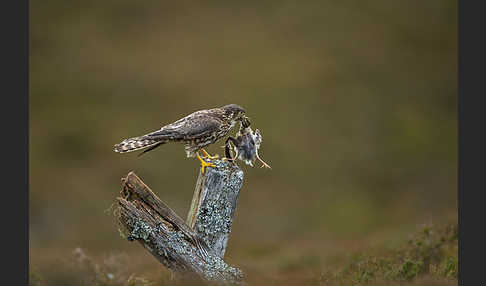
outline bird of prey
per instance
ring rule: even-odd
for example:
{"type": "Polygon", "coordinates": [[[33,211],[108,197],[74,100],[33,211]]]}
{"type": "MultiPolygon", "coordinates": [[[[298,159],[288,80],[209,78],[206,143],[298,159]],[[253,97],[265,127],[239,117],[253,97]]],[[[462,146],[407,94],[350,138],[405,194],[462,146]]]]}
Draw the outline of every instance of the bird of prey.
{"type": "Polygon", "coordinates": [[[237,159],[244,161],[248,165],[252,166],[256,159],[263,163],[261,167],[271,168],[268,164],[263,161],[259,156],[258,151],[262,142],[262,137],[259,130],[257,128],[254,133],[250,127],[250,123],[248,118],[244,118],[241,122],[240,129],[236,135],[236,138],[230,136],[226,139],[225,146],[225,156],[228,160],[233,162],[237,159]],[[233,158],[230,150],[231,146],[230,141],[236,146],[233,147],[236,154],[237,155],[233,158]]]}
{"type": "Polygon", "coordinates": [[[237,122],[246,118],[245,111],[242,107],[235,104],[230,104],[217,108],[197,111],[186,116],[170,124],[163,126],[158,130],[144,135],[123,140],[121,143],[114,145],[114,151],[120,153],[130,152],[146,148],[139,156],[158,147],[163,144],[171,142],[179,142],[184,144],[187,157],[197,157],[201,163],[202,173],[204,173],[205,167],[215,167],[215,165],[202,159],[198,151],[202,151],[207,159],[211,160],[218,157],[209,155],[203,148],[214,143],[226,135],[237,122]]]}

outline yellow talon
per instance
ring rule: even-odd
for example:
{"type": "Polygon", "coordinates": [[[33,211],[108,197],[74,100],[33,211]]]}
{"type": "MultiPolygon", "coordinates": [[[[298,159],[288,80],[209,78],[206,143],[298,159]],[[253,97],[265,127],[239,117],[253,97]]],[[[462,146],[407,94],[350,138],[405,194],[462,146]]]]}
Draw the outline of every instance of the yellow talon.
{"type": "Polygon", "coordinates": [[[197,157],[201,163],[202,174],[204,174],[206,166],[207,167],[216,167],[216,165],[212,163],[204,161],[199,155],[198,153],[197,157]]]}
{"type": "Polygon", "coordinates": [[[206,158],[211,159],[209,160],[218,159],[219,157],[219,155],[217,154],[213,156],[210,155],[205,149],[201,149],[201,150],[204,154],[206,158]]]}

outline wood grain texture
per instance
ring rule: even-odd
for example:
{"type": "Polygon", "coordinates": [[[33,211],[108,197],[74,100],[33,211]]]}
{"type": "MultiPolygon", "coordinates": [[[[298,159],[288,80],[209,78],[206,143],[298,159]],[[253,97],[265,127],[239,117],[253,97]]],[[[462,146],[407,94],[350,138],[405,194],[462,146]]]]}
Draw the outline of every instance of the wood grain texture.
{"type": "Polygon", "coordinates": [[[216,165],[216,168],[207,168],[204,174],[200,173],[196,185],[191,205],[187,219],[187,223],[197,234],[219,257],[223,258],[224,256],[233,221],[238,199],[239,193],[243,183],[243,171],[234,163],[217,160],[212,162],[216,165]]]}
{"type": "Polygon", "coordinates": [[[223,258],[236,203],[237,196],[242,183],[243,172],[230,163],[218,161],[215,168],[206,168],[206,174],[199,177],[196,189],[201,186],[202,193],[207,195],[202,197],[202,204],[198,203],[194,217],[196,231],[187,224],[172,210],[153,193],[150,189],[135,173],[131,172],[122,180],[122,189],[118,198],[115,213],[122,235],[130,241],[137,241],[161,263],[170,270],[183,276],[193,276],[222,284],[243,283],[243,275],[242,271],[225,263],[223,258]],[[219,211],[201,211],[211,207],[217,210],[222,206],[226,207],[222,215],[219,211]],[[203,224],[207,227],[208,231],[204,231],[203,224]],[[215,188],[212,192],[208,187],[215,188]],[[226,192],[232,195],[222,195],[226,192]],[[226,221],[231,217],[231,222],[226,221]]]}

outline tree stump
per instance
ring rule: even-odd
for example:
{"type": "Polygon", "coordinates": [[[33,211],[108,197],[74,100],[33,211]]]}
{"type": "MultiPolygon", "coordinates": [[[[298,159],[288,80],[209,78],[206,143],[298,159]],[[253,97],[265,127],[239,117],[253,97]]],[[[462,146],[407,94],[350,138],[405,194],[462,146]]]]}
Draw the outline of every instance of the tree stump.
{"type": "Polygon", "coordinates": [[[203,175],[200,171],[186,224],[173,210],[172,210],[155,195],[150,189],[135,173],[131,172],[122,180],[121,196],[117,198],[117,206],[115,213],[122,234],[130,241],[136,240],[160,262],[172,272],[185,276],[196,276],[205,280],[225,284],[243,283],[243,272],[237,268],[229,266],[223,260],[233,220],[239,194],[243,181],[243,171],[233,163],[220,160],[213,160],[215,168],[207,167],[203,175]]]}

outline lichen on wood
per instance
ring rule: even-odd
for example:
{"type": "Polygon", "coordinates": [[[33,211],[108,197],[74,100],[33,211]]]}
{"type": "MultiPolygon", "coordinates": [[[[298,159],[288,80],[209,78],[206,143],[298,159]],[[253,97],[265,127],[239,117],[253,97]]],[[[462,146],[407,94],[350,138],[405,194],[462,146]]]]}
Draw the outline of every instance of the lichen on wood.
{"type": "Polygon", "coordinates": [[[243,272],[237,268],[230,266],[224,262],[224,252],[230,231],[238,194],[242,184],[243,172],[233,164],[219,160],[215,162],[216,168],[206,168],[206,172],[198,178],[198,183],[202,188],[202,194],[205,194],[193,216],[196,228],[194,229],[184,221],[164,203],[132,172],[122,179],[122,188],[121,195],[117,200],[116,218],[121,227],[120,231],[128,241],[137,241],[159,261],[171,271],[186,276],[196,275],[204,280],[227,284],[241,283],[243,278],[243,272]]]}
{"type": "Polygon", "coordinates": [[[243,181],[243,171],[234,163],[218,160],[214,162],[217,168],[208,168],[204,174],[200,173],[197,182],[190,210],[187,219],[187,223],[206,243],[220,257],[224,257],[225,252],[233,220],[239,194],[243,181]]]}

